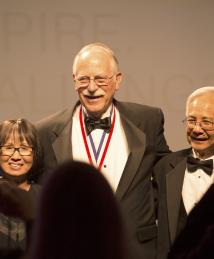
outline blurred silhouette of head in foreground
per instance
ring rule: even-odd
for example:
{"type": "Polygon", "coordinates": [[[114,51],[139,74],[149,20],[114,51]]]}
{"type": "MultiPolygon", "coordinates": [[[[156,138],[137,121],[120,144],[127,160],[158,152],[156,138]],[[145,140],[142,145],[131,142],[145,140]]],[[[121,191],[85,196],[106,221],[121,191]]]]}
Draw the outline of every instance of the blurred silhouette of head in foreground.
{"type": "Polygon", "coordinates": [[[126,248],[123,224],[118,205],[115,197],[107,181],[97,169],[87,164],[80,162],[69,161],[58,167],[47,179],[44,185],[40,202],[38,220],[36,224],[34,242],[32,249],[31,259],[65,259],[69,258],[80,259],[86,258],[101,259],[120,259],[124,258],[126,248]]]}

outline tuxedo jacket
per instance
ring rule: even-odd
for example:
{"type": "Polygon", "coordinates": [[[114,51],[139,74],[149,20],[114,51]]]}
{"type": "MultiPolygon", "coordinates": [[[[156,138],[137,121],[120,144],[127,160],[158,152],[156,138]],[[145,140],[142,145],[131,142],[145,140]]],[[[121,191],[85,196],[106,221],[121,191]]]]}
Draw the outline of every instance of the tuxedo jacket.
{"type": "Polygon", "coordinates": [[[214,199],[214,185],[213,183],[204,195],[194,208],[193,208],[188,216],[186,224],[184,228],[175,241],[170,251],[169,255],[169,259],[173,259],[190,258],[199,259],[204,258],[209,259],[213,259],[213,251],[214,229],[214,205],[213,207],[214,199]]]}
{"type": "Polygon", "coordinates": [[[174,241],[178,234],[186,224],[183,221],[183,226],[181,226],[181,205],[183,204],[182,195],[182,191],[183,183],[186,167],[187,157],[192,153],[191,148],[187,149],[171,153],[159,161],[154,168],[154,179],[157,184],[157,188],[158,210],[158,249],[157,253],[158,255],[157,259],[163,259],[167,258],[168,253],[174,241]]]}
{"type": "MultiPolygon", "coordinates": [[[[149,259],[154,257],[157,234],[157,230],[155,222],[154,203],[154,198],[151,179],[152,169],[158,159],[169,152],[164,135],[164,117],[161,109],[132,103],[119,102],[114,99],[114,104],[119,111],[122,124],[127,140],[130,152],[116,192],[116,196],[120,204],[129,225],[131,235],[141,244],[140,248],[144,257],[143,258],[149,259]]],[[[45,169],[47,173],[56,167],[56,165],[72,158],[72,153],[71,136],[73,108],[62,111],[38,122],[37,127],[38,131],[44,151],[45,169]]]]}

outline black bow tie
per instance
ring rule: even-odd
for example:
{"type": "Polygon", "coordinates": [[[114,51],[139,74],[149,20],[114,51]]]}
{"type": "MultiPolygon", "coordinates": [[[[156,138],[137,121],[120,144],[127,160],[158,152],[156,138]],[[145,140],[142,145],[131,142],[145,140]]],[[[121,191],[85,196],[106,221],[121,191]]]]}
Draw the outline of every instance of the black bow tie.
{"type": "Polygon", "coordinates": [[[200,168],[201,169],[209,175],[211,176],[211,175],[213,171],[213,161],[212,159],[206,160],[201,160],[197,158],[195,158],[191,156],[190,155],[187,159],[187,168],[189,172],[193,172],[200,168]]]}
{"type": "Polygon", "coordinates": [[[108,117],[101,119],[95,119],[91,117],[85,117],[85,122],[86,132],[88,136],[94,129],[101,129],[105,130],[108,134],[110,132],[111,124],[111,119],[112,118],[108,117]]]}

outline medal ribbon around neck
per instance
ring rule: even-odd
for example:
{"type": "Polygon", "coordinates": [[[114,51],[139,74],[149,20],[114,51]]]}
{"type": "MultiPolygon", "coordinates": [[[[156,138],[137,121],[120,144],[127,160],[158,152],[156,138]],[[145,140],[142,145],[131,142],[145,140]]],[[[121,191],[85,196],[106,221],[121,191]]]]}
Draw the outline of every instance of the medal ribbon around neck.
{"type": "MultiPolygon", "coordinates": [[[[88,159],[91,165],[94,165],[92,160],[89,148],[86,137],[86,134],[83,123],[83,117],[82,106],[81,106],[79,114],[79,117],[81,129],[82,134],[85,147],[87,153],[88,159]]],[[[107,141],[98,167],[99,172],[101,170],[105,157],[109,146],[112,135],[114,128],[116,115],[115,111],[115,107],[114,110],[114,111],[112,124],[107,141]]],[[[95,160],[97,161],[104,139],[106,132],[103,132],[100,143],[98,149],[97,153],[95,149],[94,142],[92,145],[93,140],[91,136],[89,135],[90,140],[92,147],[93,153],[94,151],[95,160]],[[91,141],[92,139],[92,143],[91,141]]]]}

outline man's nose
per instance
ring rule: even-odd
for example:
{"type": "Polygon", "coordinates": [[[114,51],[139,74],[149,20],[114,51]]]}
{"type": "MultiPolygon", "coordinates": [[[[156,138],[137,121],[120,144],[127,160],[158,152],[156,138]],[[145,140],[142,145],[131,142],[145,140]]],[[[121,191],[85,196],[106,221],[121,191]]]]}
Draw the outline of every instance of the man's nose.
{"type": "Polygon", "coordinates": [[[98,88],[98,87],[93,79],[91,79],[89,83],[88,88],[87,88],[89,92],[93,92],[97,90],[98,88]]]}
{"type": "Polygon", "coordinates": [[[196,123],[193,129],[194,132],[204,132],[204,130],[201,126],[200,123],[196,123]]]}

